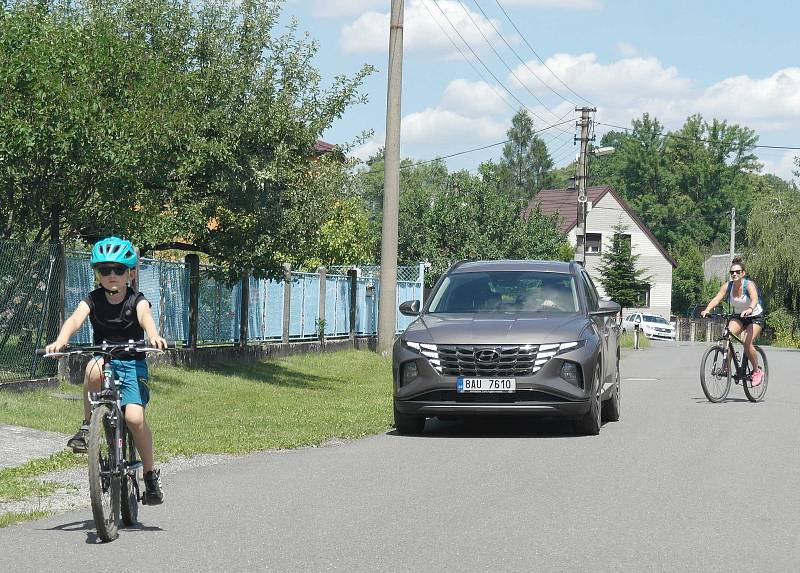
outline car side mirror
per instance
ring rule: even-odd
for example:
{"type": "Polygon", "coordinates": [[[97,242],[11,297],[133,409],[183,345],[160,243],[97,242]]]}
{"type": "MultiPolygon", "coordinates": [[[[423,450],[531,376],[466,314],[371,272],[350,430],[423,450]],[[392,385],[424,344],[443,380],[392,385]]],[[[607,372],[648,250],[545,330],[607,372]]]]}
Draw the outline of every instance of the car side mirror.
{"type": "Polygon", "coordinates": [[[641,319],[640,317],[636,317],[634,320],[635,323],[637,324],[641,323],[641,319]]]}
{"type": "Polygon", "coordinates": [[[400,313],[406,316],[418,316],[420,309],[420,300],[414,300],[412,301],[406,301],[402,303],[399,307],[400,313]]]}
{"type": "Polygon", "coordinates": [[[609,301],[601,300],[598,304],[598,309],[589,312],[589,314],[593,316],[609,315],[618,314],[621,310],[621,306],[617,303],[613,301],[609,301]]]}

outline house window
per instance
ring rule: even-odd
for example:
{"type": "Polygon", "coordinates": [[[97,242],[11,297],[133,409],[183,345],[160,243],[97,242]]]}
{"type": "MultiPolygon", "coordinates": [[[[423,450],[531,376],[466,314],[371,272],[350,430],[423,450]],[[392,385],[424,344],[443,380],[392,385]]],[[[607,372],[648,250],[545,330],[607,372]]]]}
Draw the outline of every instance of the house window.
{"type": "Polygon", "coordinates": [[[650,295],[651,285],[648,285],[638,293],[638,297],[636,301],[635,306],[642,308],[650,308],[650,295]]]}
{"type": "Polygon", "coordinates": [[[601,252],[602,234],[598,233],[586,233],[585,238],[586,245],[585,252],[588,254],[597,254],[601,252]]]}

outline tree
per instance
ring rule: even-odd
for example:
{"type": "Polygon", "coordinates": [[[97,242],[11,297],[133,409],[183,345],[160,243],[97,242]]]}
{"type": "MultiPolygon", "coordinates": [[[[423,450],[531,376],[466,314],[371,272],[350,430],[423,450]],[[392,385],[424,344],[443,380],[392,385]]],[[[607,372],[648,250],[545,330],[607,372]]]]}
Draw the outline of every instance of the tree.
{"type": "Polygon", "coordinates": [[[236,280],[246,271],[258,276],[276,276],[282,262],[304,265],[318,255],[320,230],[330,219],[331,206],[347,199],[347,189],[352,187],[352,164],[338,156],[314,157],[313,143],[349,106],[364,100],[358,89],[372,68],[366,65],[351,77],[337,76],[327,88],[312,61],[319,47],[309,37],[298,34],[296,22],[275,34],[281,3],[259,0],[225,3],[214,0],[129,0],[58,2],[19,0],[0,11],[0,89],[4,104],[0,110],[0,183],[5,192],[0,202],[5,218],[0,224],[0,237],[41,238],[49,227],[54,238],[95,237],[112,233],[129,237],[145,250],[178,249],[204,253],[220,266],[225,279],[236,280]]]}
{"type": "Polygon", "coordinates": [[[800,311],[800,193],[795,189],[784,189],[773,193],[764,195],[757,200],[751,213],[747,233],[749,246],[746,250],[747,271],[761,288],[768,306],[773,311],[783,308],[796,313],[800,311]]]}
{"type": "Polygon", "coordinates": [[[703,264],[704,260],[700,247],[685,236],[679,240],[672,254],[678,264],[672,273],[672,310],[681,314],[691,306],[709,300],[702,298],[704,282],[703,264]]]}
{"type": "Polygon", "coordinates": [[[601,255],[600,282],[608,296],[623,307],[643,306],[642,294],[649,286],[650,277],[643,278],[644,269],[636,269],[635,264],[639,256],[632,253],[631,245],[626,234],[627,227],[618,223],[614,228],[614,234],[611,247],[601,255]]]}
{"type": "Polygon", "coordinates": [[[509,140],[503,147],[503,156],[500,163],[502,170],[501,188],[512,200],[528,200],[541,190],[551,185],[553,181],[551,173],[554,163],[543,140],[535,133],[532,120],[526,109],[520,109],[512,119],[512,124],[507,133],[509,140]]]}

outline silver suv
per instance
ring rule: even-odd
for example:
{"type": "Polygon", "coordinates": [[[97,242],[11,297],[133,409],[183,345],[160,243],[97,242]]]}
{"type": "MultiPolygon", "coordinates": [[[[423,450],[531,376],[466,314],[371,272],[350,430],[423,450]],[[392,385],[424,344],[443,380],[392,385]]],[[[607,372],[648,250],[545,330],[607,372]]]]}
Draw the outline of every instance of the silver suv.
{"type": "Polygon", "coordinates": [[[615,317],[621,307],[612,301],[602,301],[586,271],[575,262],[529,261],[503,261],[456,262],[437,282],[423,310],[419,301],[408,301],[399,306],[401,314],[418,317],[396,340],[393,351],[394,407],[395,426],[399,434],[422,433],[427,417],[445,418],[463,415],[499,414],[530,415],[558,414],[574,418],[578,432],[596,436],[604,420],[617,421],[620,414],[619,330],[615,317]]]}

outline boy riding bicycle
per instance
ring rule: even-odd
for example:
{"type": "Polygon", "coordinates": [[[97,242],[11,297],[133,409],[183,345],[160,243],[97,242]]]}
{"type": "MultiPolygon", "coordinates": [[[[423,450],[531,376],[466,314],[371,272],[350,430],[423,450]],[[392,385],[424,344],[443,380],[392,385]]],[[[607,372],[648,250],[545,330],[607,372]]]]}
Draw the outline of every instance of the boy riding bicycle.
{"type": "MultiPolygon", "coordinates": [[[[92,291],[81,301],[70,317],[66,319],[55,341],[46,346],[46,352],[53,353],[60,351],[88,317],[93,327],[93,341],[96,346],[104,342],[119,343],[147,338],[154,348],[166,348],[168,342],[159,335],[151,314],[149,300],[129,286],[138,257],[130,241],[109,237],[96,243],[92,250],[91,262],[99,288],[92,291]]],[[[110,361],[120,385],[120,397],[126,423],[133,435],[136,447],[142,458],[146,490],[144,504],[155,505],[164,502],[159,470],[155,470],[154,465],[152,433],[145,419],[144,410],[149,400],[148,369],[144,353],[132,351],[110,361]]],[[[78,431],[66,444],[77,453],[87,451],[86,441],[91,413],[90,392],[97,392],[101,389],[104,359],[97,355],[87,363],[84,379],[84,419],[78,431]]]]}

